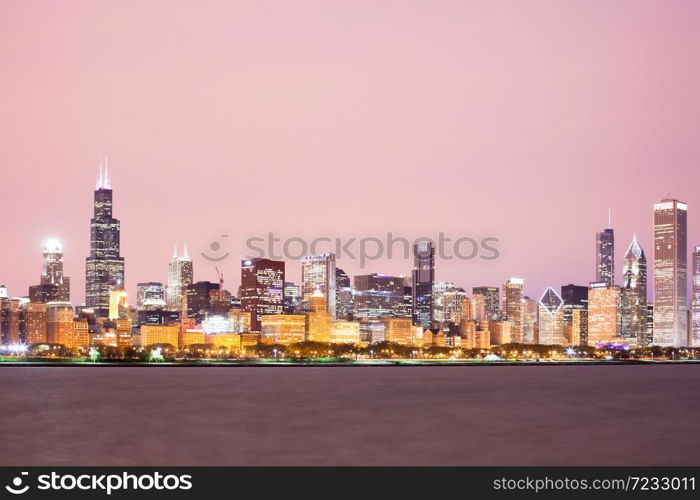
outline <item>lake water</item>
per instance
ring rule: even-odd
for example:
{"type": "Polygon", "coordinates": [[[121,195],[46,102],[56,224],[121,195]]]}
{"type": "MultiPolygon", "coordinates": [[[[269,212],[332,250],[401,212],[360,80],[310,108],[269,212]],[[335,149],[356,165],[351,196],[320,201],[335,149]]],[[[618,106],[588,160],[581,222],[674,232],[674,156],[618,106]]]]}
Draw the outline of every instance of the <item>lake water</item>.
{"type": "Polygon", "coordinates": [[[149,367],[118,368],[0,367],[1,465],[700,465],[700,366],[682,365],[642,366],[318,367],[221,368],[149,367]]]}

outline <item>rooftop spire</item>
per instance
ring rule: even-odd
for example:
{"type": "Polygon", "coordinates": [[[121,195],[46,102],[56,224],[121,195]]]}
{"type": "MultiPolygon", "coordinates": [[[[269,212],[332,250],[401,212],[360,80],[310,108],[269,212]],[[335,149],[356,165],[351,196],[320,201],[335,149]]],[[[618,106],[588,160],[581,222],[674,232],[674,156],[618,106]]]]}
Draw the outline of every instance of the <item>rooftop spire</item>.
{"type": "Polygon", "coordinates": [[[99,172],[97,181],[96,186],[96,190],[102,189],[103,185],[103,171],[102,158],[100,158],[99,165],[99,172]]]}
{"type": "Polygon", "coordinates": [[[174,243],[173,250],[173,258],[176,258],[177,256],[177,245],[178,244],[174,243]]]}
{"type": "Polygon", "coordinates": [[[608,228],[610,228],[612,227],[611,220],[611,208],[609,208],[608,213],[608,228]]]}
{"type": "Polygon", "coordinates": [[[188,246],[186,242],[185,241],[184,247],[183,260],[189,260],[188,250],[188,246]]]}
{"type": "Polygon", "coordinates": [[[106,155],[104,159],[105,165],[105,166],[104,186],[102,186],[106,189],[111,189],[111,182],[109,177],[108,164],[108,159],[106,155]]]}

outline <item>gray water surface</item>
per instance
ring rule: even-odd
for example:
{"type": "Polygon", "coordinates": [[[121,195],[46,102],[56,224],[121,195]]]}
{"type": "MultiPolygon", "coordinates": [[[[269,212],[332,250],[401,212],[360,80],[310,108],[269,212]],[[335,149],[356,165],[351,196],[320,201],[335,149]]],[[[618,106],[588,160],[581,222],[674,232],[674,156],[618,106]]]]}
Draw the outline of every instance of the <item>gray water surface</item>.
{"type": "Polygon", "coordinates": [[[0,368],[0,465],[700,465],[700,366],[662,365],[656,366],[402,367],[283,367],[257,368],[111,367],[87,368],[35,367],[0,368]]]}

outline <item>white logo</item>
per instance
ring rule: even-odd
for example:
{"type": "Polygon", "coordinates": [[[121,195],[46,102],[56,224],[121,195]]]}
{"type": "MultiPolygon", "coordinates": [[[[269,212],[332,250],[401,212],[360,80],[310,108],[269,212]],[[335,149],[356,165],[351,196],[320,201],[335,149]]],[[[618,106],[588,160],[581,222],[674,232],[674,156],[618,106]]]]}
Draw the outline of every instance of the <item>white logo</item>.
{"type": "Polygon", "coordinates": [[[13,478],[12,483],[13,487],[9,485],[5,486],[6,490],[11,493],[17,495],[25,493],[29,489],[29,485],[21,486],[23,482],[22,476],[27,476],[29,472],[21,472],[21,476],[13,478]]]}

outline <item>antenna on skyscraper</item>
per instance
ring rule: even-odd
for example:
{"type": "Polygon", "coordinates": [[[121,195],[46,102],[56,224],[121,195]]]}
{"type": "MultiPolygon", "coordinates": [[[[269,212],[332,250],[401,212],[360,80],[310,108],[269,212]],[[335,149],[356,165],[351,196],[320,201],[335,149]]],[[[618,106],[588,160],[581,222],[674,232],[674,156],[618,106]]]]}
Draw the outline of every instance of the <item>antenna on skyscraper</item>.
{"type": "Polygon", "coordinates": [[[608,228],[610,228],[612,227],[611,222],[611,208],[609,208],[608,219],[608,228]]]}
{"type": "Polygon", "coordinates": [[[109,178],[108,165],[108,159],[106,155],[105,156],[104,160],[105,164],[105,171],[104,188],[107,189],[111,189],[111,183],[109,178]]]}

